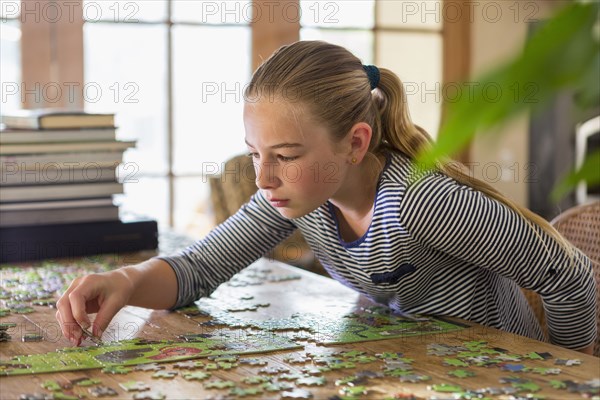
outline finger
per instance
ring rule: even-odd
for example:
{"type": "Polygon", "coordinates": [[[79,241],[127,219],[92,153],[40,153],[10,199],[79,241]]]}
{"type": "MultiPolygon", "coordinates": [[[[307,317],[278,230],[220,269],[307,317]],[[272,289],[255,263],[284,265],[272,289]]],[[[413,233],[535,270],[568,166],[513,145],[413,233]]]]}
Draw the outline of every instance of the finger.
{"type": "MultiPolygon", "coordinates": [[[[87,301],[92,299],[96,296],[94,287],[89,285],[84,285],[82,284],[69,293],[68,297],[73,318],[82,327],[87,329],[91,324],[87,313],[86,306],[87,301]]],[[[81,283],[88,283],[90,280],[85,280],[81,283]]]]}
{"type": "Polygon", "coordinates": [[[65,337],[70,340],[73,344],[77,344],[78,339],[75,335],[75,331],[79,331],[79,335],[81,335],[81,330],[74,319],[72,313],[69,297],[70,292],[74,287],[78,285],[78,280],[74,280],[70,287],[57,302],[56,306],[58,311],[57,312],[57,317],[60,317],[59,322],[61,325],[61,329],[65,337]]]}
{"type": "Polygon", "coordinates": [[[109,324],[117,313],[122,307],[122,306],[118,301],[113,298],[109,298],[108,300],[103,303],[98,312],[94,321],[92,329],[92,333],[100,338],[105,330],[109,324]]]}
{"type": "Polygon", "coordinates": [[[55,314],[56,319],[58,322],[62,333],[65,338],[68,338],[66,330],[64,326],[64,323],[61,316],[60,311],[57,310],[55,314]]]}

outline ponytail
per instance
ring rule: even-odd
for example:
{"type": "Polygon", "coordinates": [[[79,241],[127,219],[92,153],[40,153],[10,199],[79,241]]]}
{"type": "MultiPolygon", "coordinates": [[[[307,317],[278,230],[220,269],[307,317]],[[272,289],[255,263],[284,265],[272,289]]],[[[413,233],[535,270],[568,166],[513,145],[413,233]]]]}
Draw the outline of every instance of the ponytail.
{"type": "MultiPolygon", "coordinates": [[[[374,127],[381,129],[381,134],[383,145],[405,154],[410,159],[415,161],[418,156],[432,147],[433,141],[430,135],[422,128],[412,123],[409,115],[405,92],[401,81],[391,70],[380,68],[380,82],[378,87],[379,93],[373,93],[373,102],[378,111],[378,120],[374,127]]],[[[538,226],[558,243],[572,258],[573,254],[572,246],[564,238],[548,221],[526,208],[520,206],[505,196],[493,187],[485,182],[469,175],[465,166],[459,162],[446,159],[438,162],[436,168],[445,175],[464,185],[468,186],[507,206],[521,216],[537,234],[533,224],[538,226]]],[[[539,238],[544,242],[543,238],[538,234],[539,238]]]]}

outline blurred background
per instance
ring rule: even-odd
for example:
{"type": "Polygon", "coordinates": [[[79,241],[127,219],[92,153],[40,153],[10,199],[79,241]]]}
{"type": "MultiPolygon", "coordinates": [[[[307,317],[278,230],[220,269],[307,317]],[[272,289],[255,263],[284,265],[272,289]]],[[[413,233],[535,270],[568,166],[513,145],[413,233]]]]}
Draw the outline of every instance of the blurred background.
{"type": "MultiPolygon", "coordinates": [[[[257,66],[278,47],[302,39],[320,39],[346,46],[365,63],[393,69],[405,84],[412,119],[436,138],[448,103],[461,96],[468,96],[479,74],[519,54],[536,23],[553,15],[569,2],[555,1],[441,1],[367,0],[329,1],[282,0],[214,1],[185,0],[1,1],[0,6],[0,72],[3,108],[84,108],[89,112],[115,112],[119,140],[137,140],[137,147],[125,153],[126,180],[122,208],[157,219],[160,225],[201,238],[216,223],[208,179],[221,171],[224,161],[245,152],[242,116],[244,86],[257,66]]],[[[550,219],[566,208],[597,195],[591,190],[578,200],[573,192],[558,203],[548,202],[551,186],[573,166],[577,157],[575,141],[577,125],[599,114],[598,107],[574,113],[571,93],[555,97],[544,113],[516,117],[493,135],[478,135],[459,156],[475,176],[490,183],[521,204],[550,219]]],[[[491,86],[488,96],[509,96],[515,93],[495,93],[491,86]]]]}

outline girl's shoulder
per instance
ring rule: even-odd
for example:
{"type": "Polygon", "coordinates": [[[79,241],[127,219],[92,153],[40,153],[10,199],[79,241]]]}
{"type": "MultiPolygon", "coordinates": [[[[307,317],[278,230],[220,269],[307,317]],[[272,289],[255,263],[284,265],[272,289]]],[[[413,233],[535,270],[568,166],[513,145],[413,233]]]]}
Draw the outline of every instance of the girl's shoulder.
{"type": "Polygon", "coordinates": [[[450,191],[466,189],[466,187],[438,170],[434,169],[423,169],[410,158],[401,152],[395,151],[389,151],[386,156],[387,160],[386,166],[381,177],[381,184],[392,185],[405,192],[409,191],[413,192],[425,190],[433,190],[450,191]]]}
{"type": "Polygon", "coordinates": [[[386,164],[382,173],[382,179],[402,185],[407,187],[424,178],[433,176],[444,177],[439,171],[431,170],[425,170],[419,167],[413,160],[403,153],[395,150],[389,150],[386,154],[386,164]]]}

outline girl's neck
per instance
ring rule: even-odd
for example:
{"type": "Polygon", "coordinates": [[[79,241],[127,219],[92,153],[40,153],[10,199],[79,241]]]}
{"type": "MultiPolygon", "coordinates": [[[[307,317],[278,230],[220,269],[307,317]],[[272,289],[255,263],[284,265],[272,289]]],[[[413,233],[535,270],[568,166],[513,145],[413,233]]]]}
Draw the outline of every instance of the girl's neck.
{"type": "Polygon", "coordinates": [[[361,164],[351,168],[345,178],[345,182],[343,186],[330,201],[346,219],[354,221],[364,221],[367,217],[370,223],[373,211],[379,177],[385,165],[386,160],[384,155],[375,156],[371,155],[364,158],[361,164]]]}

